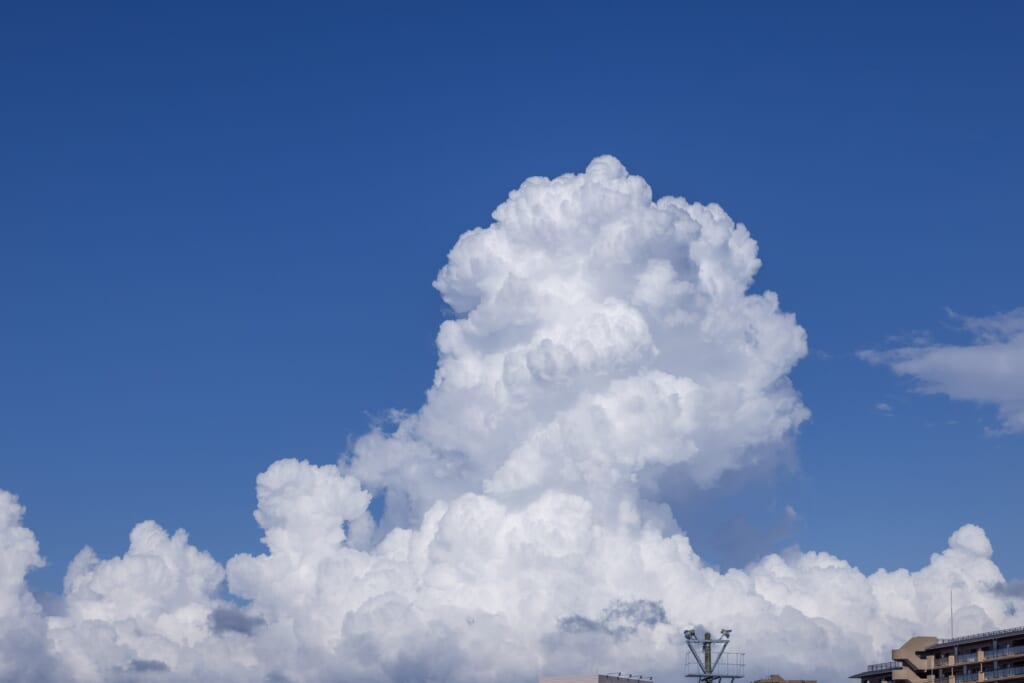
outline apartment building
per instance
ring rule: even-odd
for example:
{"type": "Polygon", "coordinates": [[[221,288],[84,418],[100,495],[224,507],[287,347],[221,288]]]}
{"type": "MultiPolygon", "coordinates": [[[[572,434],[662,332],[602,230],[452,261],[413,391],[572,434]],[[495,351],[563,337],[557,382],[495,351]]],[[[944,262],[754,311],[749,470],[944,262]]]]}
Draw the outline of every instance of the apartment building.
{"type": "Polygon", "coordinates": [[[1024,627],[1015,628],[944,639],[922,636],[912,638],[899,648],[892,651],[892,661],[869,665],[866,670],[849,677],[865,683],[984,683],[992,680],[1001,683],[1024,683],[1024,627]]]}

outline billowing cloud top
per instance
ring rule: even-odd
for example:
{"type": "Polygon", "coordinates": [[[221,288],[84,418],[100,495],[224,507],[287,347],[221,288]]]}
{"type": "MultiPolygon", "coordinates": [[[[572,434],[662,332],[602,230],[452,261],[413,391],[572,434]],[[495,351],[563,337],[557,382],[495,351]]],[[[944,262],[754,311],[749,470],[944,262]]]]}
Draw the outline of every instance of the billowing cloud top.
{"type": "Polygon", "coordinates": [[[264,531],[265,554],[235,556],[224,567],[191,545],[183,530],[171,535],[150,521],[136,526],[126,555],[104,560],[85,548],[68,570],[61,613],[45,617],[25,587],[24,575],[41,560],[13,495],[0,497],[0,681],[527,681],[544,672],[631,670],[674,676],[683,661],[680,630],[697,624],[734,627],[757,667],[800,677],[834,678],[878,657],[909,634],[938,630],[947,620],[948,586],[957,585],[964,606],[957,617],[963,629],[1005,626],[1024,602],[1006,589],[983,530],[965,525],[920,571],[880,571],[868,576],[827,552],[771,555],[742,570],[718,571],[702,563],[664,503],[657,482],[681,477],[711,487],[722,473],[770,456],[788,441],[808,414],[787,376],[806,350],[805,334],[772,294],[748,292],[759,264],[755,241],[720,208],[668,197],[653,201],[649,186],[611,157],[599,157],[581,174],[529,179],[494,212],[494,224],[462,235],[434,284],[454,313],[438,333],[439,363],[423,407],[363,436],[338,465],[317,466],[293,460],[278,461],[258,477],[256,518],[264,531]],[[370,513],[373,495],[383,499],[383,516],[370,513]]]}
{"type": "Polygon", "coordinates": [[[704,206],[671,196],[652,202],[651,189],[641,177],[629,175],[616,158],[597,157],[583,174],[529,179],[494,212],[495,224],[463,234],[434,284],[458,317],[443,323],[438,336],[439,364],[425,407],[400,422],[393,434],[373,433],[357,442],[351,471],[369,486],[387,487],[392,511],[408,508],[417,517],[430,503],[469,491],[522,501],[550,489],[582,494],[604,514],[618,514],[620,502],[633,502],[635,485],[653,472],[679,466],[705,486],[727,469],[739,468],[791,432],[808,415],[786,375],[806,351],[805,335],[792,315],[780,312],[775,293],[751,294],[747,291],[760,264],[756,242],[717,205],[704,206]]]}

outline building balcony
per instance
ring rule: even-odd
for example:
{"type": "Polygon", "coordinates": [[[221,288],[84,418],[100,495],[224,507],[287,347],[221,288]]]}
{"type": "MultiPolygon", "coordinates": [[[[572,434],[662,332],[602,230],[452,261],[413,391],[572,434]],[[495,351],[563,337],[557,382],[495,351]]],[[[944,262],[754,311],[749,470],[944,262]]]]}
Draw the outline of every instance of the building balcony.
{"type": "MultiPolygon", "coordinates": [[[[979,678],[979,672],[971,672],[963,674],[959,674],[955,676],[955,683],[976,683],[980,680],[985,681],[991,681],[1008,679],[1013,678],[1024,678],[1024,666],[982,671],[979,678]]],[[[954,683],[950,678],[937,678],[937,683],[954,683]]]]}

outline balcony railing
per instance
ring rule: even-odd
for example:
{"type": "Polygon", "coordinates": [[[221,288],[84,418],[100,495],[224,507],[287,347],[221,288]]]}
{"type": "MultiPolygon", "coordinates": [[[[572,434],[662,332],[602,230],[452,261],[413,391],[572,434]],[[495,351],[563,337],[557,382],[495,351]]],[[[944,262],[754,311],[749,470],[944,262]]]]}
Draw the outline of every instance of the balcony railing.
{"type": "MultiPolygon", "coordinates": [[[[1024,655],[1024,646],[1018,646],[1008,647],[1010,646],[994,650],[994,652],[988,649],[983,650],[985,661],[994,659],[1017,655],[1024,655]]],[[[978,655],[977,651],[961,654],[955,657],[955,664],[970,663],[978,661],[978,655]]]]}
{"type": "MultiPolygon", "coordinates": [[[[991,680],[995,680],[1007,678],[1024,676],[1024,666],[1014,667],[994,670],[990,671],[985,671],[985,677],[986,681],[991,680]]],[[[958,676],[958,682],[960,681],[960,677],[958,676]]]]}
{"type": "MultiPolygon", "coordinates": [[[[982,671],[984,672],[985,682],[1010,678],[1024,677],[1024,666],[982,671]]],[[[968,673],[955,675],[955,683],[974,683],[979,680],[979,676],[978,672],[972,672],[968,673]]],[[[937,677],[935,683],[954,683],[951,678],[937,677]]]]}

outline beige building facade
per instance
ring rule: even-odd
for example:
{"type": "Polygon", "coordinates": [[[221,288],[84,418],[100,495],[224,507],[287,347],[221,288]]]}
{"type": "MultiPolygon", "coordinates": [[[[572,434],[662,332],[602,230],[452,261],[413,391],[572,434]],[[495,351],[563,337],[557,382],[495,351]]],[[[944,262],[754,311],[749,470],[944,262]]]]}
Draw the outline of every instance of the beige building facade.
{"type": "Polygon", "coordinates": [[[924,636],[913,637],[902,646],[892,651],[892,661],[870,665],[865,670],[850,677],[865,683],[983,683],[994,681],[1001,683],[1024,683],[1024,627],[1013,628],[946,639],[924,636]]]}

